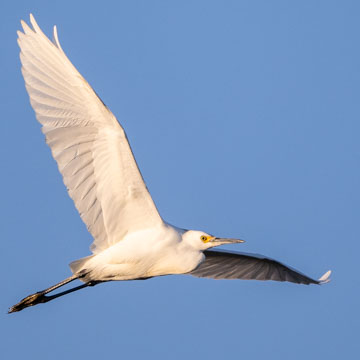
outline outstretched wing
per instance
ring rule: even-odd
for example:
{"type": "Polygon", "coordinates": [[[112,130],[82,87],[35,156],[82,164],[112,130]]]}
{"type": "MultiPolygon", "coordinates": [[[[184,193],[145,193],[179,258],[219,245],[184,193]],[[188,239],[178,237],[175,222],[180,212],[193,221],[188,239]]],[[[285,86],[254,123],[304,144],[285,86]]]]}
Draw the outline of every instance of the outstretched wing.
{"type": "Polygon", "coordinates": [[[300,284],[321,284],[329,281],[330,271],[323,275],[319,280],[315,280],[275,260],[258,255],[243,253],[235,253],[223,251],[204,250],[205,259],[198,267],[188,274],[198,277],[221,279],[234,279],[287,281],[300,284]]]}
{"type": "Polygon", "coordinates": [[[21,50],[20,56],[25,84],[38,121],[43,125],[42,129],[62,176],[68,192],[94,240],[90,250],[97,254],[122,239],[126,233],[153,226],[163,221],[161,218],[141,176],[124,131],[114,116],[72,64],[63,51],[58,40],[56,28],[54,26],[54,43],[49,40],[40,29],[32,15],[30,15],[31,28],[22,21],[23,32],[18,31],[18,42],[21,50]]]}

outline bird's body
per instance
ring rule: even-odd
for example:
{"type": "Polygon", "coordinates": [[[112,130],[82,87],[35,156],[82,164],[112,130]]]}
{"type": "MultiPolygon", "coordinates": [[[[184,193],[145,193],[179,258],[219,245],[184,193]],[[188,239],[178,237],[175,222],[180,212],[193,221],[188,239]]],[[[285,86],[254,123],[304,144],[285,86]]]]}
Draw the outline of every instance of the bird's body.
{"type": "Polygon", "coordinates": [[[183,238],[184,232],[168,224],[164,223],[156,227],[142,230],[128,234],[120,241],[108,248],[98,254],[73,262],[70,266],[74,273],[79,273],[83,270],[87,275],[81,280],[85,281],[101,281],[138,279],[171,274],[181,274],[190,272],[198,266],[202,261],[204,257],[203,252],[196,248],[183,238]]]}
{"type": "Polygon", "coordinates": [[[30,295],[11,308],[9,312],[19,311],[26,307],[49,301],[60,296],[87,286],[107,281],[143,279],[170,274],[189,274],[194,276],[221,279],[248,279],[286,281],[304,284],[319,284],[329,281],[330,271],[317,281],[275,260],[251,254],[214,251],[208,249],[224,244],[240,243],[244,240],[219,238],[202,231],[180,229],[165,222],[159,214],[138,168],[124,130],[115,117],[72,64],[61,48],[55,27],[53,43],[44,35],[31,14],[32,29],[23,21],[23,32],[18,31],[22,71],[31,104],[62,175],[69,194],[94,240],[91,246],[92,255],[75,261],[70,264],[73,275],[59,283],[43,291],[30,295]],[[85,284],[52,296],[45,295],[77,278],[85,284]]]}

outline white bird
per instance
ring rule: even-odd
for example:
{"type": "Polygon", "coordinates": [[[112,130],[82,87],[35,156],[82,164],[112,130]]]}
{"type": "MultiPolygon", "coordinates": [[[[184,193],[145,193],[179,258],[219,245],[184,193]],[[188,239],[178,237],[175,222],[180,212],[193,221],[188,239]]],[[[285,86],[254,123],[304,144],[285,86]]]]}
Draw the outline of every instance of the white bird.
{"type": "Polygon", "coordinates": [[[248,279],[286,281],[302,284],[321,284],[329,281],[330,270],[319,279],[315,280],[270,258],[252,254],[208,250],[223,244],[242,243],[244,240],[219,238],[202,231],[184,230],[168,224],[161,218],[144,182],[123,129],[115,117],[68,59],[60,45],[55,26],[53,43],[44,35],[34,18],[30,15],[31,28],[22,20],[23,32],[18,31],[18,41],[23,75],[32,106],[61,173],[69,194],[94,240],[91,246],[92,255],[72,262],[70,266],[73,275],[50,288],[28,296],[9,309],[9,313],[19,311],[26,307],[46,302],[63,295],[85,287],[108,281],[141,279],[170,274],[182,274],[219,279],[248,279]],[[46,294],[76,279],[81,280],[84,284],[51,296],[46,294]]]}

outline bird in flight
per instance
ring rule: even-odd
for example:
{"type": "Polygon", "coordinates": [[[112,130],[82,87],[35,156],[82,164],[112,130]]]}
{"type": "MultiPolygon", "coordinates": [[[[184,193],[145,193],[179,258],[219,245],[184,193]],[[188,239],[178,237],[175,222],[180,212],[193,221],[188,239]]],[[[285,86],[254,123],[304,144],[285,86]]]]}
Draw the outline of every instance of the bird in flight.
{"type": "Polygon", "coordinates": [[[330,270],[317,281],[275,260],[260,255],[209,250],[220,245],[240,243],[244,240],[217,237],[202,231],[180,229],[165,222],[159,214],[139,170],[124,130],[115,117],[69,60],[60,46],[55,26],[52,43],[43,32],[30,14],[32,28],[22,21],[23,32],[18,31],[18,40],[23,76],[30,101],[63,179],[69,194],[94,240],[91,246],[92,255],[73,261],[70,266],[73,275],[53,286],[28,296],[9,309],[9,313],[16,312],[33,305],[44,303],[79,289],[108,281],[145,279],[157,276],[176,274],[186,274],[201,278],[228,279],[244,279],[286,281],[301,284],[321,284],[329,281],[330,270]],[[51,296],[47,294],[77,279],[83,284],[51,296]]]}

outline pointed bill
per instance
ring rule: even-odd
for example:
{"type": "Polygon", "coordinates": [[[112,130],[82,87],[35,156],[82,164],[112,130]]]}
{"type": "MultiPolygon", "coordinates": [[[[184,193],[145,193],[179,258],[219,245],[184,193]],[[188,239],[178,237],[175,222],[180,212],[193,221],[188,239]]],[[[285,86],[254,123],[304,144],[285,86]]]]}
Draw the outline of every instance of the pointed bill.
{"type": "Polygon", "coordinates": [[[215,237],[209,241],[217,245],[230,244],[239,243],[243,243],[246,241],[244,240],[239,239],[225,238],[220,238],[215,237]]]}

